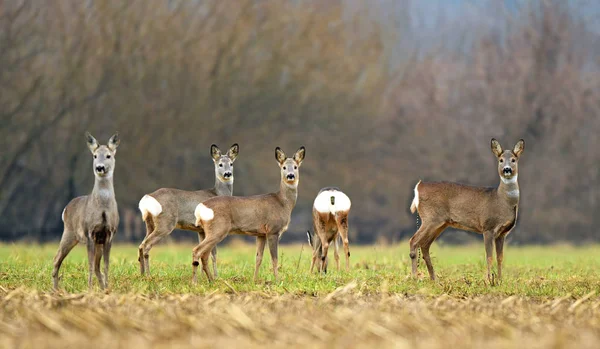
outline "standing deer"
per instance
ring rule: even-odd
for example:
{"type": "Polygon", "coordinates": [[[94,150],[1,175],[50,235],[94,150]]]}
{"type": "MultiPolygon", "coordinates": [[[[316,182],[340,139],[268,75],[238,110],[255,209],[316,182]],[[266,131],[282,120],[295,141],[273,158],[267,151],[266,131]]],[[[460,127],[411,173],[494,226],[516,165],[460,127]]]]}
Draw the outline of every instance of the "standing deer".
{"type": "Polygon", "coordinates": [[[503,248],[505,238],[516,224],[519,200],[518,169],[518,161],[524,150],[524,143],[522,139],[514,146],[513,150],[503,150],[498,141],[492,138],[491,143],[492,152],[497,158],[500,183],[497,187],[489,188],[468,186],[455,183],[441,182],[426,183],[419,181],[414,189],[415,195],[411,205],[411,213],[418,211],[422,224],[410,241],[410,257],[412,261],[412,275],[417,276],[417,248],[421,249],[431,280],[436,279],[430,256],[429,249],[434,240],[448,227],[476,232],[484,235],[487,264],[487,275],[489,282],[493,283],[491,271],[493,262],[493,246],[495,241],[496,253],[498,268],[498,279],[501,280],[502,274],[503,248]]]}
{"type": "Polygon", "coordinates": [[[95,183],[91,195],[77,197],[70,201],[64,209],[62,215],[62,219],[64,223],[64,229],[58,250],[53,263],[54,267],[52,273],[54,289],[59,289],[59,270],[64,259],[78,242],[85,242],[87,246],[89,269],[88,288],[92,289],[94,272],[102,289],[108,287],[109,260],[112,241],[119,225],[119,217],[113,184],[113,177],[116,151],[120,141],[117,134],[112,136],[107,145],[100,145],[92,135],[86,133],[88,147],[93,155],[93,169],[95,177],[95,183]],[[101,257],[104,257],[104,276],[100,270],[101,257]]]}
{"type": "MultiPolygon", "coordinates": [[[[141,274],[150,273],[149,260],[149,252],[153,246],[164,237],[170,234],[175,228],[197,232],[200,242],[204,240],[204,232],[202,228],[195,225],[194,210],[198,204],[210,198],[218,196],[231,196],[233,191],[233,164],[239,153],[239,147],[237,143],[231,146],[227,153],[223,155],[218,147],[213,144],[210,149],[215,171],[215,184],[214,188],[196,191],[187,191],[169,188],[161,188],[150,194],[145,195],[139,202],[139,208],[147,228],[146,236],[140,245],[138,258],[140,265],[141,274]]],[[[216,278],[217,274],[216,246],[212,251],[213,270],[216,278]]]]}
{"type": "Polygon", "coordinates": [[[275,279],[278,280],[278,245],[280,237],[287,230],[293,209],[297,201],[299,178],[299,168],[305,157],[305,147],[300,147],[292,158],[287,158],[282,150],[278,146],[275,150],[275,156],[280,168],[281,178],[279,192],[245,197],[215,197],[200,204],[195,208],[196,225],[203,227],[206,237],[200,244],[193,249],[193,283],[197,284],[197,269],[201,258],[203,270],[209,281],[213,280],[208,270],[208,255],[215,245],[221,241],[229,234],[237,234],[257,236],[257,250],[254,277],[256,282],[263,256],[265,244],[268,241],[275,279]]]}
{"type": "Polygon", "coordinates": [[[344,245],[344,250],[346,257],[346,270],[349,270],[349,259],[350,255],[348,242],[348,214],[351,206],[351,202],[348,196],[335,187],[327,187],[320,190],[313,204],[313,226],[314,234],[319,238],[315,241],[314,236],[307,232],[309,243],[313,248],[313,254],[310,271],[312,272],[317,262],[319,271],[327,272],[327,255],[329,246],[332,241],[335,243],[334,255],[338,271],[340,269],[338,249],[338,238],[341,237],[344,245]]]}

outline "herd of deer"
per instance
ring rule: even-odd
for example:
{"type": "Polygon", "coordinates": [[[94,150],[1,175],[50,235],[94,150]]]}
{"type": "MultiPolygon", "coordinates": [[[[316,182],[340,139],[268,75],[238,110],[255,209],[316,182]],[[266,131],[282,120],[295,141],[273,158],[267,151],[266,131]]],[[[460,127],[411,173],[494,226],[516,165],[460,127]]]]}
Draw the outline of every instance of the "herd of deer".
{"type": "MultiPolygon", "coordinates": [[[[202,270],[210,282],[217,276],[217,244],[230,234],[255,235],[257,249],[254,276],[256,282],[263,256],[265,245],[269,245],[274,277],[278,279],[278,244],[283,233],[287,230],[298,195],[299,169],[305,157],[305,148],[301,146],[291,158],[278,147],[274,150],[281,176],[280,187],[276,193],[241,197],[233,196],[233,165],[239,153],[239,146],[235,143],[224,155],[214,143],[210,149],[216,176],[214,188],[196,191],[163,188],[144,196],[138,204],[147,229],[146,236],[138,248],[138,259],[142,275],[150,273],[149,254],[152,247],[176,228],[198,232],[199,242],[192,252],[193,282],[197,284],[197,268],[202,262],[202,270]],[[212,274],[208,266],[209,255],[212,260],[212,274]]],[[[429,252],[430,247],[437,237],[448,227],[471,231],[483,234],[487,261],[487,277],[492,283],[493,244],[496,249],[498,279],[501,279],[504,240],[516,223],[519,199],[518,172],[518,161],[524,149],[524,141],[520,140],[512,150],[504,150],[496,139],[491,139],[492,152],[497,158],[500,183],[496,188],[476,187],[446,182],[418,182],[414,189],[414,197],[410,209],[412,213],[417,212],[421,219],[421,225],[410,240],[410,257],[412,261],[412,275],[417,276],[417,251],[420,247],[431,280],[436,278],[429,252]]],[[[116,152],[120,142],[118,134],[113,135],[106,145],[100,145],[92,135],[86,133],[88,147],[93,156],[94,187],[90,195],[78,197],[70,201],[63,211],[64,230],[56,256],[52,273],[54,288],[58,289],[60,267],[64,259],[74,246],[81,242],[87,245],[89,268],[88,286],[92,289],[94,273],[102,289],[108,286],[109,261],[112,242],[119,224],[119,218],[113,183],[116,152]],[[104,274],[99,270],[104,257],[104,274]]],[[[350,198],[336,187],[325,187],[317,194],[313,206],[313,234],[306,232],[313,252],[310,270],[327,271],[327,257],[329,245],[333,242],[335,246],[334,255],[339,270],[338,239],[343,242],[347,271],[349,267],[348,215],[351,205],[350,198]]]]}

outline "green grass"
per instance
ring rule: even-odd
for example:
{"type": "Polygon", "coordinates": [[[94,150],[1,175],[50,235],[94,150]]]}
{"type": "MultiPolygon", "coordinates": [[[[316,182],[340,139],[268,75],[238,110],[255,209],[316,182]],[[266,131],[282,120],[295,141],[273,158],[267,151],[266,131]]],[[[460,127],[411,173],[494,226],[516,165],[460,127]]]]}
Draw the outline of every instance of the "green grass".
{"type": "MultiPolygon", "coordinates": [[[[470,297],[482,295],[508,296],[513,295],[544,299],[566,296],[580,297],[593,291],[600,295],[600,246],[574,247],[570,246],[520,247],[508,246],[505,251],[504,280],[500,285],[490,286],[484,280],[485,262],[483,246],[478,244],[467,246],[432,246],[433,263],[440,281],[434,282],[428,280],[424,262],[420,261],[421,280],[410,279],[410,262],[407,243],[391,246],[351,246],[351,271],[336,271],[332,252],[330,256],[330,272],[326,275],[309,274],[310,251],[307,245],[280,246],[280,280],[275,282],[272,275],[271,262],[267,250],[261,267],[260,280],[256,285],[252,280],[255,249],[253,245],[223,246],[219,248],[219,278],[211,285],[203,275],[197,287],[191,284],[191,251],[193,244],[162,244],[152,249],[150,260],[153,275],[141,278],[137,259],[137,247],[132,245],[115,245],[112,250],[110,280],[111,293],[139,293],[149,295],[162,295],[186,293],[196,294],[261,292],[268,294],[289,294],[315,296],[325,295],[356,280],[356,292],[363,294],[396,293],[408,295],[437,296],[445,294],[455,297],[470,297]]],[[[58,244],[37,245],[3,244],[0,248],[0,285],[6,289],[24,288],[28,290],[51,291],[52,260],[58,244]]],[[[87,292],[87,256],[84,246],[80,245],[71,252],[61,267],[61,288],[70,293],[87,292]]],[[[345,259],[341,256],[342,267],[345,259]]]]}

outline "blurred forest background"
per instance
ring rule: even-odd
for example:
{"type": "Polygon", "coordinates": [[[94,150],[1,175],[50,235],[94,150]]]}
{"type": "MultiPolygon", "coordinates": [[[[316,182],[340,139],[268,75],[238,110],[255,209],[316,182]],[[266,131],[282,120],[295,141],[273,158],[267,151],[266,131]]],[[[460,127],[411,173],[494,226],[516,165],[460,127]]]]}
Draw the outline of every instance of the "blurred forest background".
{"type": "MultiPolygon", "coordinates": [[[[122,225],[119,234],[120,241],[140,241],[145,233],[137,207],[140,197],[161,187],[200,189],[214,186],[214,172],[208,149],[213,142],[223,149],[238,141],[241,153],[236,163],[234,195],[251,195],[278,190],[279,174],[273,150],[278,145],[290,154],[303,144],[308,150],[301,172],[299,199],[283,242],[305,239],[304,231],[310,226],[312,202],[320,187],[337,185],[354,200],[350,221],[352,242],[398,241],[414,234],[416,217],[408,213],[414,185],[419,179],[456,181],[474,185],[496,186],[499,181],[489,143],[494,136],[506,147],[512,147],[520,137],[527,143],[520,165],[521,203],[518,226],[511,236],[513,243],[587,242],[600,240],[595,227],[600,226],[600,141],[600,4],[594,1],[541,0],[537,1],[499,0],[464,1],[356,0],[170,0],[0,0],[0,240],[57,240],[62,232],[61,210],[71,198],[89,193],[93,185],[92,161],[83,136],[87,129],[103,144],[117,130],[122,140],[117,156],[115,184],[122,225]]],[[[445,234],[446,241],[459,241],[468,234],[445,234]]],[[[176,233],[174,237],[196,239],[195,233],[176,233]]]]}

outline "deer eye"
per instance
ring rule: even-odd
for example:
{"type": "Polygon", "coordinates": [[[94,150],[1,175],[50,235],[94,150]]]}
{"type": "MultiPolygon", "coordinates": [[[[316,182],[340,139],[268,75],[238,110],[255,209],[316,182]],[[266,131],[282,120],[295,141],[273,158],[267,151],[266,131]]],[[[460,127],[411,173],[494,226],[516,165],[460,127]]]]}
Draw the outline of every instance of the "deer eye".
{"type": "Polygon", "coordinates": [[[109,159],[111,158],[111,155],[107,155],[106,158],[109,159]]]}
{"type": "Polygon", "coordinates": [[[504,161],[504,160],[502,157],[499,161],[501,162],[499,163],[503,163],[504,161]]]}
{"type": "Polygon", "coordinates": [[[516,162],[516,159],[512,158],[514,159],[511,159],[511,162],[514,163],[516,162]]]}
{"type": "Polygon", "coordinates": [[[221,163],[220,162],[219,167],[223,167],[223,164],[221,163]]]}
{"type": "Polygon", "coordinates": [[[297,169],[298,168],[296,164],[294,167],[294,169],[297,169]]]}
{"type": "Polygon", "coordinates": [[[94,159],[97,159],[97,155],[94,155],[94,159]]]}
{"type": "Polygon", "coordinates": [[[283,170],[286,170],[288,168],[285,166],[283,166],[283,170]]]}

